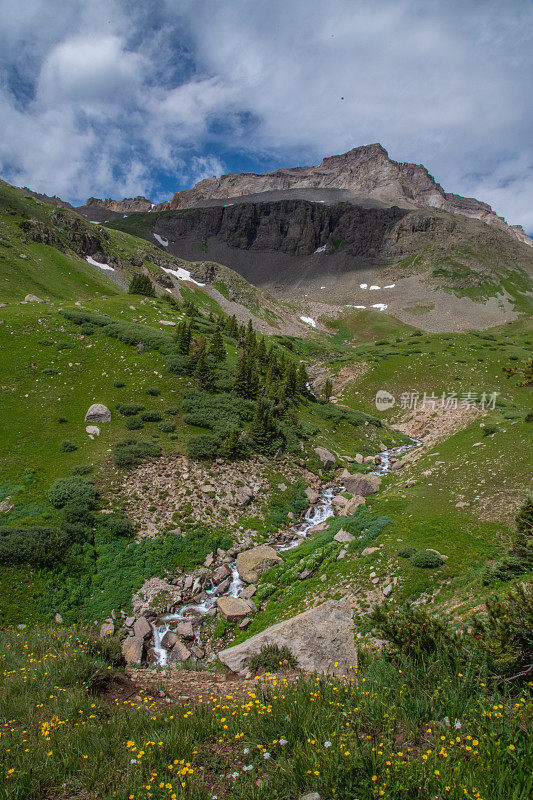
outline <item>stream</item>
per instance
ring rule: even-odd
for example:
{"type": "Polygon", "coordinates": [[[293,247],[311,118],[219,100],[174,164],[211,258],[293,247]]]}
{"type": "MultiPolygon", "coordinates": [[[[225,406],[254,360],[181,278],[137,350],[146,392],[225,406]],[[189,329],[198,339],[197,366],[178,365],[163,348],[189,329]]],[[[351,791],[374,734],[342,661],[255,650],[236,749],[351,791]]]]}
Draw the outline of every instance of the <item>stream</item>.
{"type": "MultiPolygon", "coordinates": [[[[202,603],[184,605],[178,611],[160,616],[152,625],[154,642],[153,649],[156,666],[166,667],[168,660],[167,650],[162,646],[162,639],[174,622],[192,622],[196,644],[201,645],[200,633],[204,616],[214,607],[218,596],[239,597],[244,585],[237,571],[236,559],[229,566],[231,570],[231,580],[228,589],[220,595],[216,584],[204,590],[206,596],[202,603]]],[[[337,493],[335,486],[329,485],[322,488],[318,501],[307,509],[303,518],[291,526],[290,531],[292,535],[282,543],[271,543],[274,548],[281,552],[296,547],[312,528],[334,515],[332,500],[337,493]]],[[[379,463],[370,474],[384,475],[390,472],[394,460],[420,445],[421,441],[413,439],[410,443],[383,451],[378,454],[379,463]]]]}

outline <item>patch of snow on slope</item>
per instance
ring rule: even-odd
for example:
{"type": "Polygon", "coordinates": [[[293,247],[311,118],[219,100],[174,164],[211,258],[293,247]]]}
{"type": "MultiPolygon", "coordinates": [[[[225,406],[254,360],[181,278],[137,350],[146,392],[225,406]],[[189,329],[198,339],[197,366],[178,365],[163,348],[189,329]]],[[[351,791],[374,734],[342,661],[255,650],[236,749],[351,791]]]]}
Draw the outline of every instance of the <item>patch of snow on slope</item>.
{"type": "Polygon", "coordinates": [[[157,234],[155,233],[153,233],[154,238],[163,246],[166,247],[168,247],[168,240],[163,238],[157,234]]]}
{"type": "Polygon", "coordinates": [[[378,303],[372,305],[372,308],[375,308],[381,311],[383,311],[387,309],[387,304],[378,303]]]}
{"type": "Polygon", "coordinates": [[[87,256],[86,259],[88,263],[101,269],[105,270],[114,271],[114,268],[112,267],[107,264],[98,262],[90,257],[91,256],[87,256]]]}
{"type": "Polygon", "coordinates": [[[395,284],[394,283],[389,285],[384,286],[385,289],[391,289],[395,287],[395,284]]]}
{"type": "Polygon", "coordinates": [[[361,283],[360,286],[361,289],[366,289],[368,288],[368,284],[366,283],[361,283]]]}
{"type": "Polygon", "coordinates": [[[362,305],[347,305],[346,307],[350,308],[361,309],[366,309],[366,306],[362,305]]]}
{"type": "Polygon", "coordinates": [[[191,276],[190,271],[183,268],[173,269],[161,267],[163,271],[174,276],[179,280],[189,281],[200,287],[207,285],[205,283],[201,283],[195,280],[191,276]]]}
{"type": "Polygon", "coordinates": [[[370,291],[375,290],[380,290],[381,287],[377,285],[371,285],[369,289],[370,291]]]}
{"type": "Polygon", "coordinates": [[[304,316],[300,316],[300,320],[309,325],[316,328],[317,324],[315,320],[309,317],[304,316]]]}
{"type": "Polygon", "coordinates": [[[326,248],[326,245],[323,245],[315,250],[314,253],[320,253],[325,252],[326,248]]]}

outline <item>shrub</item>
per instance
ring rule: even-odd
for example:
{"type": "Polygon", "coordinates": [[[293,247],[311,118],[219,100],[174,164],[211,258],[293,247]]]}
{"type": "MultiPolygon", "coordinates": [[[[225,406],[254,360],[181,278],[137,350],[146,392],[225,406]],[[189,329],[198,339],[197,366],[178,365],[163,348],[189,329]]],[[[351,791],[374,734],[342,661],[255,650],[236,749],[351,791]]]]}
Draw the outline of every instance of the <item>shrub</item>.
{"type": "Polygon", "coordinates": [[[0,526],[0,564],[9,565],[25,563],[37,566],[52,566],[60,559],[65,547],[66,541],[65,533],[59,529],[39,526],[33,526],[22,528],[13,528],[6,526],[0,526]]]}
{"type": "Polygon", "coordinates": [[[260,652],[253,655],[249,662],[249,668],[252,672],[256,672],[262,669],[268,671],[275,671],[282,667],[297,668],[297,661],[287,646],[278,647],[275,643],[271,645],[265,645],[261,648],[260,652]]]}
{"type": "Polygon", "coordinates": [[[119,380],[118,380],[114,382],[114,387],[117,388],[121,388],[125,387],[125,383],[123,381],[119,380]]]}
{"type": "Polygon", "coordinates": [[[176,423],[169,420],[165,420],[158,423],[158,428],[161,432],[168,433],[172,433],[176,427],[176,423]]]}
{"type": "Polygon", "coordinates": [[[93,483],[78,476],[57,479],[51,486],[48,493],[48,498],[52,506],[56,508],[63,508],[66,504],[71,504],[83,506],[87,508],[94,508],[98,498],[98,493],[96,488],[93,483]]]}
{"type": "Polygon", "coordinates": [[[72,452],[78,449],[78,447],[75,443],[70,440],[65,439],[60,442],[59,449],[63,452],[72,452]]]}
{"type": "Polygon", "coordinates": [[[157,422],[163,419],[162,413],[156,410],[145,410],[140,415],[140,419],[145,422],[157,422]]]}
{"type": "Polygon", "coordinates": [[[533,674],[533,579],[526,583],[520,584],[503,597],[492,596],[486,600],[486,614],[484,618],[478,617],[472,620],[473,633],[476,639],[489,656],[494,670],[499,673],[498,677],[503,680],[531,681],[533,674]]]}
{"type": "Polygon", "coordinates": [[[58,370],[51,368],[47,368],[42,370],[43,374],[51,376],[58,374],[58,370]]]}
{"type": "Polygon", "coordinates": [[[142,419],[139,415],[133,415],[135,416],[130,416],[126,418],[125,425],[127,429],[131,430],[135,430],[142,429],[144,426],[142,419]]]}
{"type": "Polygon", "coordinates": [[[114,405],[120,413],[125,416],[131,416],[136,415],[140,412],[144,410],[144,406],[139,404],[133,403],[128,403],[118,402],[114,405]]]}
{"type": "Polygon", "coordinates": [[[100,527],[105,530],[113,536],[132,538],[134,531],[133,526],[130,520],[125,514],[114,512],[105,516],[100,522],[100,527]]]}
{"type": "Polygon", "coordinates": [[[168,371],[174,374],[180,375],[184,375],[188,374],[188,360],[185,356],[181,355],[172,355],[167,358],[166,364],[168,371]]]}
{"type": "Polygon", "coordinates": [[[412,546],[408,546],[401,548],[398,552],[398,556],[402,558],[409,559],[418,552],[417,548],[411,547],[412,546]]]}
{"type": "Polygon", "coordinates": [[[88,323],[82,323],[80,326],[80,333],[86,336],[90,336],[94,334],[94,328],[91,324],[87,322],[88,323]]]}
{"type": "Polygon", "coordinates": [[[151,396],[157,396],[161,393],[159,388],[154,386],[151,386],[146,388],[146,392],[151,396]]]}
{"type": "Polygon", "coordinates": [[[175,415],[179,414],[180,409],[179,406],[172,406],[165,409],[165,413],[166,413],[170,415],[175,415]]]}
{"type": "Polygon", "coordinates": [[[64,424],[68,422],[68,420],[64,417],[60,416],[59,418],[58,416],[58,423],[60,424],[64,424]]]}
{"type": "Polygon", "coordinates": [[[155,290],[148,275],[137,273],[133,275],[128,291],[131,294],[138,294],[150,297],[155,297],[155,290]]]}
{"type": "Polygon", "coordinates": [[[496,434],[499,430],[498,426],[494,424],[485,424],[485,425],[482,430],[484,436],[488,436],[496,434]]]}
{"type": "Polygon", "coordinates": [[[411,563],[415,566],[423,568],[434,568],[442,566],[444,560],[437,552],[430,550],[419,550],[411,556],[411,563]]]}
{"type": "Polygon", "coordinates": [[[187,453],[189,457],[194,460],[212,460],[217,457],[221,446],[220,439],[216,436],[209,434],[200,434],[190,438],[187,443],[187,453]]]}
{"type": "Polygon", "coordinates": [[[114,451],[114,461],[117,467],[124,468],[132,467],[144,460],[151,457],[157,457],[161,455],[161,448],[155,443],[150,443],[142,440],[130,439],[126,439],[116,444],[114,451]]]}
{"type": "Polygon", "coordinates": [[[71,470],[71,475],[76,476],[83,476],[88,474],[93,471],[93,464],[80,464],[75,466],[71,470]]]}

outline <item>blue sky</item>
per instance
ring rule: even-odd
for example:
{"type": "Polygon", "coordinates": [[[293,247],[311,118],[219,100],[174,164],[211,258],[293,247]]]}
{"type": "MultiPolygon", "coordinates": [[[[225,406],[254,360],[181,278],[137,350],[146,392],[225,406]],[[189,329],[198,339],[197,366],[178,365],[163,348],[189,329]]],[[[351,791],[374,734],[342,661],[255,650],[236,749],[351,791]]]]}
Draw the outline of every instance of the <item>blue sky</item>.
{"type": "Polygon", "coordinates": [[[93,0],[0,0],[0,175],[9,181],[80,203],[90,195],[118,197],[144,194],[158,202],[206,177],[224,172],[266,171],[277,167],[319,163],[323,157],[379,140],[396,160],[423,163],[447,190],[482,199],[510,221],[533,232],[533,4],[528,0],[315,0],[93,0]]]}

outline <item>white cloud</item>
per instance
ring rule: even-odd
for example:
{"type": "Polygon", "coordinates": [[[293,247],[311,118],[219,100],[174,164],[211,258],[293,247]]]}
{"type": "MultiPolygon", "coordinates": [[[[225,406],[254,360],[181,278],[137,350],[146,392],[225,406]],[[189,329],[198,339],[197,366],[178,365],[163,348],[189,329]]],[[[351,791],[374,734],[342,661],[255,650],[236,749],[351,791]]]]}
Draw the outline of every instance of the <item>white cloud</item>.
{"type": "Polygon", "coordinates": [[[79,200],[89,194],[160,193],[158,171],[174,176],[176,189],[225,170],[218,153],[233,153],[284,166],[318,162],[323,156],[379,140],[395,159],[424,163],[447,190],[480,197],[509,219],[533,230],[533,104],[530,88],[533,60],[533,4],[527,0],[448,0],[447,4],[423,0],[328,0],[271,0],[268,4],[243,0],[185,0],[133,5],[125,0],[70,0],[59,13],[57,4],[36,0],[18,4],[0,0],[0,63],[5,71],[0,83],[0,109],[4,133],[0,148],[0,169],[5,177],[79,200]]]}

